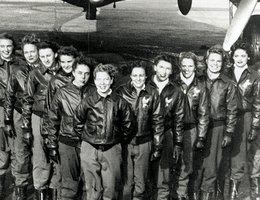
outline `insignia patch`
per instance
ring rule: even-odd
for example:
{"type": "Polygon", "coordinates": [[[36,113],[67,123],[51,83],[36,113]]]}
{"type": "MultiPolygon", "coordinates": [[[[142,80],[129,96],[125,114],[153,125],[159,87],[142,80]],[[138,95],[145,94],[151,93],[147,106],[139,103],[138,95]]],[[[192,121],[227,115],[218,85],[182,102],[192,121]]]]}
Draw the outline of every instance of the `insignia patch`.
{"type": "Polygon", "coordinates": [[[168,107],[171,102],[172,102],[173,98],[170,98],[170,99],[167,97],[166,96],[165,103],[165,107],[168,107]]]}
{"type": "Polygon", "coordinates": [[[144,108],[148,107],[148,102],[149,104],[150,98],[148,97],[149,98],[143,97],[142,102],[142,107],[144,108]]]}

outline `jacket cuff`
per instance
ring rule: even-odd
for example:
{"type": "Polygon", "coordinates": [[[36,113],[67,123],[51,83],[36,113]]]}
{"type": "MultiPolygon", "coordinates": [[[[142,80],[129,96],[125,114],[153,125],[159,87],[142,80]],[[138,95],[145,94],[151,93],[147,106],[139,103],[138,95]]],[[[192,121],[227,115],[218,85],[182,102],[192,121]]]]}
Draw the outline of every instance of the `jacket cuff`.
{"type": "Polygon", "coordinates": [[[176,136],[175,143],[175,144],[178,143],[182,143],[183,141],[183,136],[178,136],[180,135],[176,136]]]}
{"type": "Polygon", "coordinates": [[[183,143],[181,142],[176,142],[175,141],[174,146],[177,146],[182,147],[183,145],[183,143]]]}

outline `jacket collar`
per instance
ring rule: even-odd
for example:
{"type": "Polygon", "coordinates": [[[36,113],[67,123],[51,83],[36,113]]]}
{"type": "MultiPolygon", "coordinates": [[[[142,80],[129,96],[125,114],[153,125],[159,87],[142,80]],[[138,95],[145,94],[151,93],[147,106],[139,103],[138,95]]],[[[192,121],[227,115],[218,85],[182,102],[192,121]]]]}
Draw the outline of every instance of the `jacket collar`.
{"type": "MultiPolygon", "coordinates": [[[[229,79],[226,75],[221,72],[219,76],[215,79],[213,81],[220,80],[224,82],[228,82],[229,80],[229,79]]],[[[211,79],[209,79],[208,75],[207,76],[207,72],[206,74],[207,80],[210,80],[211,81],[211,79]]]]}
{"type": "Polygon", "coordinates": [[[47,73],[56,73],[58,71],[59,67],[56,63],[54,66],[53,66],[49,68],[48,68],[41,63],[39,67],[39,69],[43,75],[47,73]]]}
{"type": "MultiPolygon", "coordinates": [[[[252,70],[254,69],[252,69],[248,66],[249,67],[245,69],[242,74],[240,78],[240,80],[244,79],[245,76],[249,73],[256,73],[252,70]]],[[[232,66],[231,69],[231,74],[233,79],[236,80],[234,72],[235,68],[233,64],[232,66]]]]}
{"type": "MultiPolygon", "coordinates": [[[[176,85],[177,83],[179,87],[180,86],[184,83],[181,79],[180,74],[179,74],[177,75],[176,75],[175,79],[176,85]]],[[[192,85],[196,86],[198,83],[198,76],[195,72],[195,76],[191,84],[190,83],[190,87],[192,85]]]]}
{"type": "MultiPolygon", "coordinates": [[[[148,81],[145,83],[145,87],[140,91],[144,91],[145,93],[149,93],[151,92],[151,88],[157,89],[157,88],[156,84],[152,81],[148,81]]],[[[137,91],[136,90],[132,84],[130,79],[126,85],[127,89],[128,90],[132,93],[133,91],[137,91]]]]}
{"type": "MultiPolygon", "coordinates": [[[[99,102],[100,100],[104,99],[104,97],[100,96],[98,93],[96,87],[92,93],[92,96],[95,103],[99,102]]],[[[106,96],[105,99],[108,99],[109,101],[110,97],[112,98],[114,94],[114,93],[111,88],[111,93],[106,96]]]]}
{"type": "MultiPolygon", "coordinates": [[[[12,56],[10,61],[7,61],[11,64],[15,63],[17,59],[16,58],[15,56],[12,56]]],[[[0,57],[0,66],[3,66],[6,61],[0,57]]]]}
{"type": "Polygon", "coordinates": [[[57,74],[60,74],[61,76],[70,77],[72,76],[72,72],[68,73],[67,73],[60,67],[57,72],[57,74]]]}

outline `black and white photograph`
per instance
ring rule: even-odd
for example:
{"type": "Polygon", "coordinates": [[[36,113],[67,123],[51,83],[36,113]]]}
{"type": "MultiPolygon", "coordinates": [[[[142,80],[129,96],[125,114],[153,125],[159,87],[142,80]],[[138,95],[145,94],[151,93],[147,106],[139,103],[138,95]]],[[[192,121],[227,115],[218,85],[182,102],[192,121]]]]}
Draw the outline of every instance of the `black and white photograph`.
{"type": "Polygon", "coordinates": [[[0,0],[0,200],[260,200],[260,0],[0,0]]]}

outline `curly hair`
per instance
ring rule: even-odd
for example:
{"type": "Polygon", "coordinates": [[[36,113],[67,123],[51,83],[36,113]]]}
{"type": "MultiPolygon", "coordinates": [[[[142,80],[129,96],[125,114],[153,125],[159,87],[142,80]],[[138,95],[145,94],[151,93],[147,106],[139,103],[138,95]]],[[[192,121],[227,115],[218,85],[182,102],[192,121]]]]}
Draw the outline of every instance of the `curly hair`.
{"type": "Polygon", "coordinates": [[[134,61],[130,67],[131,71],[129,72],[132,73],[133,69],[136,68],[142,68],[145,72],[146,76],[148,72],[147,70],[149,69],[147,69],[148,67],[146,62],[144,61],[135,61],[135,63],[134,61]]]}
{"type": "Polygon", "coordinates": [[[94,78],[96,78],[96,74],[99,72],[107,72],[112,79],[117,75],[118,71],[116,67],[114,65],[110,64],[98,64],[95,68],[93,74],[94,78]]]}
{"type": "Polygon", "coordinates": [[[79,52],[78,51],[75,47],[71,46],[63,46],[57,51],[59,59],[60,57],[60,56],[64,55],[71,56],[75,58],[77,58],[79,56],[79,52]]]}
{"type": "Polygon", "coordinates": [[[192,52],[181,52],[179,55],[179,64],[181,67],[181,64],[184,58],[185,59],[189,59],[193,60],[193,61],[195,65],[196,68],[197,66],[197,64],[198,60],[196,54],[192,52]]]}
{"type": "Polygon", "coordinates": [[[93,71],[93,68],[99,63],[94,59],[89,57],[83,56],[85,55],[80,54],[80,56],[76,58],[75,63],[72,68],[73,68],[73,71],[75,71],[77,67],[77,65],[83,64],[81,65],[87,65],[89,67],[90,71],[93,71]]]}
{"type": "Polygon", "coordinates": [[[244,50],[247,54],[249,58],[253,55],[252,50],[252,48],[249,43],[242,41],[240,41],[236,43],[231,47],[231,61],[234,63],[233,57],[236,50],[240,49],[244,50]]]}
{"type": "Polygon", "coordinates": [[[23,51],[25,45],[27,44],[31,44],[36,46],[37,48],[37,45],[40,41],[40,39],[36,37],[36,33],[35,35],[34,33],[30,35],[26,35],[22,38],[21,43],[21,47],[23,51]]]}
{"type": "Polygon", "coordinates": [[[222,59],[222,69],[228,64],[229,60],[228,56],[224,49],[223,49],[221,45],[215,45],[213,46],[207,50],[206,54],[204,58],[204,62],[206,62],[207,58],[208,60],[209,55],[213,53],[221,55],[222,59]]]}
{"type": "Polygon", "coordinates": [[[156,56],[153,60],[154,65],[156,65],[161,61],[165,61],[171,63],[172,63],[172,57],[168,55],[160,54],[156,56]]]}

